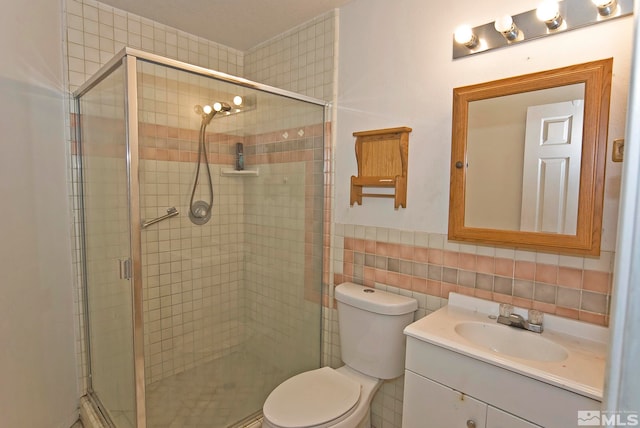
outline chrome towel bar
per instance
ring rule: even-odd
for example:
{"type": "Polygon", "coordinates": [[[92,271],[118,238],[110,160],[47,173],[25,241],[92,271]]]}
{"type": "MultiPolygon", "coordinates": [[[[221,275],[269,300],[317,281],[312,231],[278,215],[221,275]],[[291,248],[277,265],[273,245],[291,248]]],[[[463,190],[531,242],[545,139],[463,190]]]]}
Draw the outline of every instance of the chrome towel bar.
{"type": "Polygon", "coordinates": [[[143,229],[154,224],[166,219],[170,218],[179,214],[178,210],[174,207],[171,207],[167,209],[167,214],[164,215],[151,220],[143,221],[142,223],[142,227],[143,229]]]}

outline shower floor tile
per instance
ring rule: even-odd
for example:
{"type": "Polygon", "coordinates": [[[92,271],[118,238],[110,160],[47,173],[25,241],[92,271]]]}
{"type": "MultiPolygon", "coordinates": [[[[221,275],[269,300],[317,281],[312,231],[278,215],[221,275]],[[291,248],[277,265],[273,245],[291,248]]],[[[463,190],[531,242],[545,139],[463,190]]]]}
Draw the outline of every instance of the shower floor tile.
{"type": "Polygon", "coordinates": [[[222,428],[230,426],[260,410],[264,401],[273,388],[281,381],[283,374],[272,365],[253,355],[241,352],[237,352],[159,381],[147,386],[146,390],[147,404],[147,428],[222,428]]]}

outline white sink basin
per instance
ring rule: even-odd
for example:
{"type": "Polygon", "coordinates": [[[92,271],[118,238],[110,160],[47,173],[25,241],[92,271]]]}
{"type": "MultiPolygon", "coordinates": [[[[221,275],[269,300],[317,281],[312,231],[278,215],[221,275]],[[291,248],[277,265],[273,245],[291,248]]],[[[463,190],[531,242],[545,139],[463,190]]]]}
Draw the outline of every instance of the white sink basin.
{"type": "Polygon", "coordinates": [[[567,349],[535,333],[502,325],[479,322],[460,322],[455,325],[455,332],[467,340],[479,346],[487,348],[496,353],[529,360],[556,362],[565,360],[568,356],[567,349]]]}

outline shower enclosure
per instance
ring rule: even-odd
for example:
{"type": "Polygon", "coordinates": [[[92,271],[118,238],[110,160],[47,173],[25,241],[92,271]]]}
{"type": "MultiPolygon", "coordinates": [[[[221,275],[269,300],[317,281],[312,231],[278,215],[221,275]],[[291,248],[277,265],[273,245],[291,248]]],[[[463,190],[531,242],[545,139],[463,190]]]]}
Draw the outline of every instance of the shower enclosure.
{"type": "Polygon", "coordinates": [[[225,427],[245,424],[258,417],[265,398],[274,387],[294,374],[320,366],[324,177],[325,102],[158,56],[126,48],[75,93],[78,130],[77,155],[80,161],[83,255],[90,395],[104,416],[117,427],[225,427]],[[241,148],[243,160],[238,165],[236,152],[241,148]]]}

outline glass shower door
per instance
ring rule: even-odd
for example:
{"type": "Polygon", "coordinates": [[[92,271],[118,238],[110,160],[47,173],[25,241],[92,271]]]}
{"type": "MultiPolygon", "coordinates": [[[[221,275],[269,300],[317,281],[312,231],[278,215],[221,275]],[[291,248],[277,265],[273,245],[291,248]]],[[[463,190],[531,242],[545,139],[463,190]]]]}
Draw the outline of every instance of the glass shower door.
{"type": "Polygon", "coordinates": [[[134,359],[132,331],[132,285],[129,272],[131,256],[127,154],[125,95],[125,72],[122,64],[79,98],[79,119],[81,124],[80,151],[82,158],[82,183],[83,189],[85,252],[86,309],[89,321],[87,330],[89,346],[90,390],[104,413],[119,427],[136,427],[134,359]]]}

